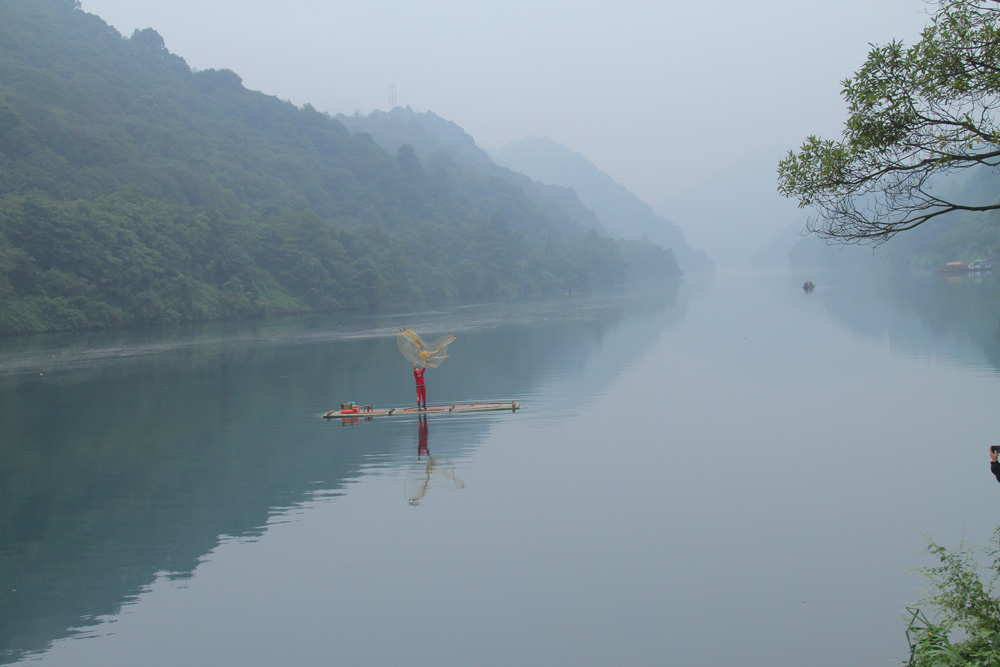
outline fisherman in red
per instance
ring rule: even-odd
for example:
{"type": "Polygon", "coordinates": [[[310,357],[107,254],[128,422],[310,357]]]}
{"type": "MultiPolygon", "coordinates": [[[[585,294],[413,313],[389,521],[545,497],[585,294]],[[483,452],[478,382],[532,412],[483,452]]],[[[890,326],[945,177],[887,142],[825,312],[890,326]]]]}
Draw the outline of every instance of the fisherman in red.
{"type": "Polygon", "coordinates": [[[415,378],[418,408],[421,408],[421,402],[423,409],[426,409],[426,390],[424,380],[424,374],[426,367],[417,368],[416,364],[414,364],[413,374],[415,378]]]}

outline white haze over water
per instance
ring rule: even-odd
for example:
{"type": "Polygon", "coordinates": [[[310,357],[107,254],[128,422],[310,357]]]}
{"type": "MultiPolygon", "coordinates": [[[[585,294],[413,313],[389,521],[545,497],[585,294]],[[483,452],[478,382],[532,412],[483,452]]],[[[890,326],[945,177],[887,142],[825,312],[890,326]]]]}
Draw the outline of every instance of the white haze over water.
{"type": "Polygon", "coordinates": [[[717,217],[760,233],[762,245],[792,220],[783,215],[802,217],[775,193],[775,159],[811,134],[838,137],[845,117],[839,83],[861,66],[871,45],[897,38],[913,44],[933,7],[920,0],[846,0],[837,3],[796,0],[691,2],[638,0],[616,2],[525,0],[511,2],[399,1],[259,0],[82,0],[82,9],[103,18],[125,36],[151,26],[164,38],[167,48],[196,69],[231,69],[242,77],[245,87],[326,112],[351,114],[390,109],[394,87],[396,104],[434,113],[463,127],[482,148],[497,148],[527,136],[547,137],[583,155],[685,230],[691,244],[709,250],[728,222],[699,225],[697,207],[674,202],[708,182],[722,192],[731,189],[727,179],[745,177],[761,201],[732,197],[733,214],[717,217]],[[755,215],[737,215],[741,209],[761,212],[755,215]]]}

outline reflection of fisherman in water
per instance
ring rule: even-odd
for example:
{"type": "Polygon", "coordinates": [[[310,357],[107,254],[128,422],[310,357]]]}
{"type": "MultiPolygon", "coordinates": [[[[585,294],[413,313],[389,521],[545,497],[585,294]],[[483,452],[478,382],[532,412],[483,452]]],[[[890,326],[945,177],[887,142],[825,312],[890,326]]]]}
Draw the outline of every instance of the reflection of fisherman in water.
{"type": "Polygon", "coordinates": [[[426,415],[421,415],[418,420],[418,456],[416,465],[412,467],[405,480],[405,491],[408,502],[411,506],[418,506],[431,486],[445,488],[464,488],[464,482],[455,477],[453,467],[445,459],[435,459],[430,455],[428,443],[428,421],[426,415]]]}
{"type": "Polygon", "coordinates": [[[418,462],[422,456],[430,456],[428,448],[428,431],[427,416],[425,414],[419,418],[418,434],[418,462]]]}

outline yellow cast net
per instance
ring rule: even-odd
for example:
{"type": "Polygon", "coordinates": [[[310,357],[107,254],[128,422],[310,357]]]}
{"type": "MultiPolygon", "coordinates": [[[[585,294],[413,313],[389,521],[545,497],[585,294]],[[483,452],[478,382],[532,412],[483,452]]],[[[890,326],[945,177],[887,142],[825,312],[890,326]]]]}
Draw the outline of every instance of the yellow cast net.
{"type": "Polygon", "coordinates": [[[447,347],[457,338],[453,335],[444,335],[429,343],[424,342],[419,335],[408,328],[403,328],[397,334],[397,346],[404,357],[413,364],[422,367],[437,368],[449,355],[447,347]]]}

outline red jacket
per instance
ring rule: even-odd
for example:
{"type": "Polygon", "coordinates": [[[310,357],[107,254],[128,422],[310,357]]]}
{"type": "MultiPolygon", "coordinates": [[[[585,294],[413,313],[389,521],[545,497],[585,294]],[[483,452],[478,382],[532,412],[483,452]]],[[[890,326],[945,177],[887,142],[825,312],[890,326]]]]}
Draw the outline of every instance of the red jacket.
{"type": "Polygon", "coordinates": [[[419,368],[421,369],[414,368],[413,373],[415,378],[416,386],[424,386],[424,376],[425,368],[419,368]]]}

